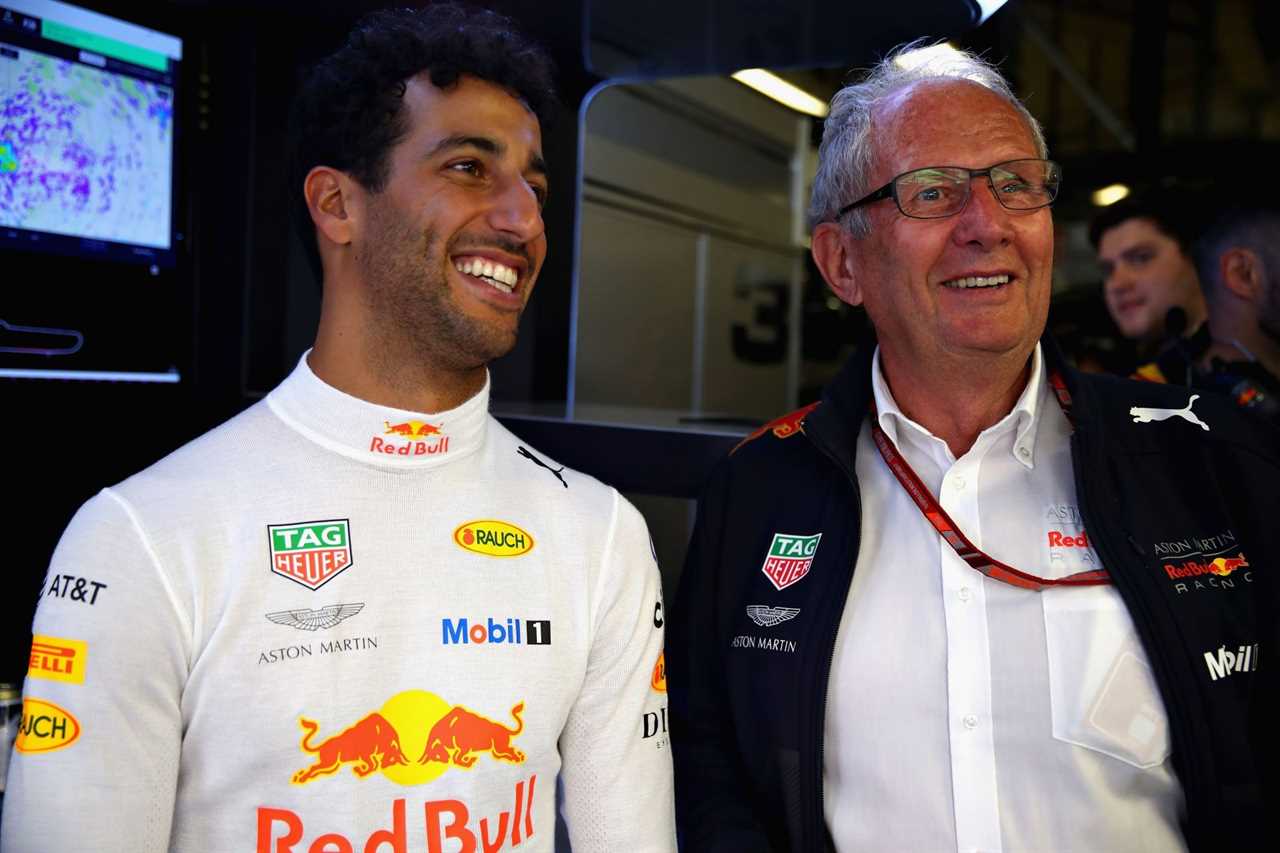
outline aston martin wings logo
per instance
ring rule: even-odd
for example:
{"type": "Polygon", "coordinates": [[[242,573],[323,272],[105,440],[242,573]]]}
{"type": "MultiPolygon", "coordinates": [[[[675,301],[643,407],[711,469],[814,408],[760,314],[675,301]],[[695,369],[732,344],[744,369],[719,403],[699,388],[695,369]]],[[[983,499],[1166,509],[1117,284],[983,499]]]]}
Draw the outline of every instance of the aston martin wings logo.
{"type": "Polygon", "coordinates": [[[747,614],[756,625],[763,627],[771,627],[794,618],[800,612],[800,608],[765,606],[767,605],[747,605],[746,610],[747,614]]]}
{"type": "Polygon", "coordinates": [[[317,609],[301,609],[281,611],[266,614],[266,618],[275,623],[302,630],[312,631],[334,627],[344,620],[360,612],[364,608],[364,603],[335,604],[317,609]]]}

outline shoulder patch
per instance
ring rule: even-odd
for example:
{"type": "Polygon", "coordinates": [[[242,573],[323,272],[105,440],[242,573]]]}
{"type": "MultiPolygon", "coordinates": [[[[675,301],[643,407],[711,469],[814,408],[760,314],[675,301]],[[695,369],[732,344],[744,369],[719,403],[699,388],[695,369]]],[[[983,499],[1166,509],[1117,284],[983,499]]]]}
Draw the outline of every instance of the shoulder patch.
{"type": "Polygon", "coordinates": [[[777,438],[785,438],[803,432],[803,420],[812,411],[819,406],[821,401],[817,401],[808,405],[782,416],[767,423],[747,436],[732,449],[731,454],[735,452],[744,445],[770,432],[777,438]]]}

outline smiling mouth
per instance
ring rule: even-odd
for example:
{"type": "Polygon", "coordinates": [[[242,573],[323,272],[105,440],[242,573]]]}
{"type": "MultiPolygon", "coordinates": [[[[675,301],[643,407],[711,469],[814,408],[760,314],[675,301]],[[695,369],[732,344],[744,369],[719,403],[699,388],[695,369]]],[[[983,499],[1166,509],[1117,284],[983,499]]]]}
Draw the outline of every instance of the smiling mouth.
{"type": "Polygon", "coordinates": [[[952,289],[967,289],[996,287],[1010,283],[1010,276],[1006,274],[988,276],[972,276],[957,278],[943,282],[943,286],[952,289]]]}
{"type": "Polygon", "coordinates": [[[519,279],[519,274],[515,269],[489,259],[476,257],[459,257],[454,260],[454,266],[461,273],[474,277],[507,294],[512,294],[519,279]]]}

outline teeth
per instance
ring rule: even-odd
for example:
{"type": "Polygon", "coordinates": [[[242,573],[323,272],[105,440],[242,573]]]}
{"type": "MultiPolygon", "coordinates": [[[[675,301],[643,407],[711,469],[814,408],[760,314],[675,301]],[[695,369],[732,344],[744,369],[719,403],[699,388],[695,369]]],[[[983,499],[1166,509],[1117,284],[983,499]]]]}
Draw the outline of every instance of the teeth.
{"type": "Polygon", "coordinates": [[[455,268],[462,273],[483,278],[489,284],[506,293],[511,293],[518,280],[518,274],[514,269],[499,263],[477,258],[468,258],[455,262],[455,268]]]}
{"type": "Polygon", "coordinates": [[[998,275],[996,276],[974,276],[955,279],[950,281],[944,282],[944,286],[952,288],[978,288],[995,286],[1009,283],[1009,275],[998,275]]]}

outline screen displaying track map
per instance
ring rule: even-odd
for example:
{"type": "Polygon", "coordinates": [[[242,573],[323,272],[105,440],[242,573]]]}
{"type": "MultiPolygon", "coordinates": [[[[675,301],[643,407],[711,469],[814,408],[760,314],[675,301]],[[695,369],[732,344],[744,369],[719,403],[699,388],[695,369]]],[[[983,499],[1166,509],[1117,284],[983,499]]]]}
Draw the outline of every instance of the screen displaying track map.
{"type": "MultiPolygon", "coordinates": [[[[10,379],[177,384],[186,353],[182,342],[188,335],[184,308],[188,284],[180,213],[186,209],[175,178],[183,158],[182,105],[191,84],[182,74],[182,39],[177,35],[60,0],[0,0],[0,383],[10,379]]],[[[164,9],[142,6],[138,14],[166,20],[164,9]]]]}
{"type": "Polygon", "coordinates": [[[169,247],[171,226],[170,193],[173,141],[173,93],[170,87],[103,71],[91,66],[0,45],[0,94],[0,225],[161,248],[169,247]]]}

